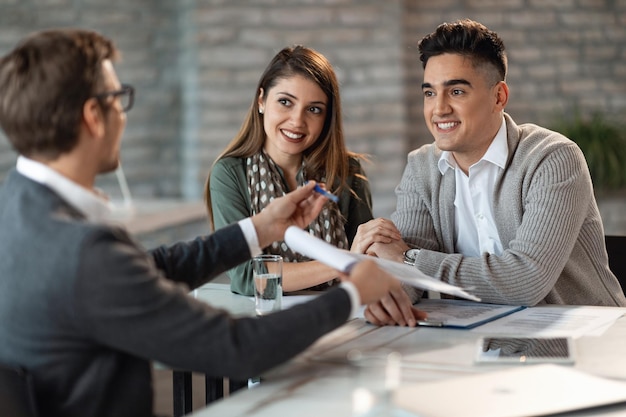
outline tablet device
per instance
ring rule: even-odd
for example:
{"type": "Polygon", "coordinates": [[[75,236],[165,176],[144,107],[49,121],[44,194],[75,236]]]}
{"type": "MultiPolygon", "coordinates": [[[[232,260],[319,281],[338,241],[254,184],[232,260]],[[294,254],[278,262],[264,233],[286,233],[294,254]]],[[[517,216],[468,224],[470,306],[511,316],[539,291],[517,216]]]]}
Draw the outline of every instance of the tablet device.
{"type": "Polygon", "coordinates": [[[574,364],[574,353],[573,340],[569,337],[481,337],[478,342],[476,352],[475,363],[489,363],[496,364],[501,363],[514,364],[550,363],[574,364]]]}

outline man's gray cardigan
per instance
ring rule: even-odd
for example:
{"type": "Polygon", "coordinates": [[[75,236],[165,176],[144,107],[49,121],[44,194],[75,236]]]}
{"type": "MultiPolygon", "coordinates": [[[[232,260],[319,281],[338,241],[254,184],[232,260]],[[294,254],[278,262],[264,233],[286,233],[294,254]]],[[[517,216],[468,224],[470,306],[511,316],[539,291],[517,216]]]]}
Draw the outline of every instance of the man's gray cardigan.
{"type": "Polygon", "coordinates": [[[532,124],[517,125],[509,115],[505,114],[507,132],[508,158],[504,169],[496,180],[493,201],[494,218],[504,250],[501,256],[485,253],[478,257],[467,257],[455,252],[455,175],[452,169],[441,175],[437,165],[442,152],[433,144],[425,145],[409,154],[404,174],[396,190],[397,208],[391,218],[410,245],[423,248],[417,258],[417,265],[422,272],[448,283],[469,289],[485,302],[516,305],[557,304],[613,306],[626,306],[626,300],[618,281],[609,269],[602,223],[594,195],[591,179],[583,154],[576,144],[562,135],[532,124]]]}

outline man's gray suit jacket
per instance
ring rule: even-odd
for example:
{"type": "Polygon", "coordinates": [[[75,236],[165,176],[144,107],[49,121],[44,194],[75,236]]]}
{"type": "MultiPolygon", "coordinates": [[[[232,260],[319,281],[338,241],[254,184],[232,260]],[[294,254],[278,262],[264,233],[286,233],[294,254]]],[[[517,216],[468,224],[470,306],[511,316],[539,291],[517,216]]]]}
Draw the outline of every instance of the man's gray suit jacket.
{"type": "Polygon", "coordinates": [[[152,414],[151,359],[175,368],[240,379],[256,375],[291,358],[324,334],[340,326],[349,317],[350,305],[348,293],[340,288],[329,291],[312,301],[261,319],[253,318],[234,319],[225,312],[189,297],[187,292],[251,256],[239,225],[228,226],[208,236],[146,252],[120,227],[89,223],[84,216],[50,189],[25,177],[13,169],[6,178],[0,192],[0,362],[23,366],[33,373],[39,407],[46,416],[118,416],[147,416],[152,414]]]}

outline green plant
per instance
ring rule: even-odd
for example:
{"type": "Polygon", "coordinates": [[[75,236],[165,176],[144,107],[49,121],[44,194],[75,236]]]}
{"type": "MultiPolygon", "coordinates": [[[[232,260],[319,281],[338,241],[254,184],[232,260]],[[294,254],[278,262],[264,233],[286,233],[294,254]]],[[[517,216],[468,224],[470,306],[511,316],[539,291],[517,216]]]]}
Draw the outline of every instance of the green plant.
{"type": "Polygon", "coordinates": [[[626,187],[626,136],[623,129],[616,124],[609,121],[599,111],[586,118],[582,117],[579,112],[575,112],[575,116],[570,119],[562,118],[553,128],[578,144],[585,156],[596,191],[614,190],[626,187]]]}

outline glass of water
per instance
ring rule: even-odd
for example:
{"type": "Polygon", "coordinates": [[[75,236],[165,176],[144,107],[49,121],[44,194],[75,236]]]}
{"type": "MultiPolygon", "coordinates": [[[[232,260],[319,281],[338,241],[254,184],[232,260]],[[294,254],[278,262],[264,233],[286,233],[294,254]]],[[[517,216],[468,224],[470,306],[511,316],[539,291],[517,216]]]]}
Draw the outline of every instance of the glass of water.
{"type": "Polygon", "coordinates": [[[281,309],[282,299],[282,257],[278,255],[260,255],[252,258],[252,262],[255,290],[255,305],[256,315],[262,316],[281,309]]]}

